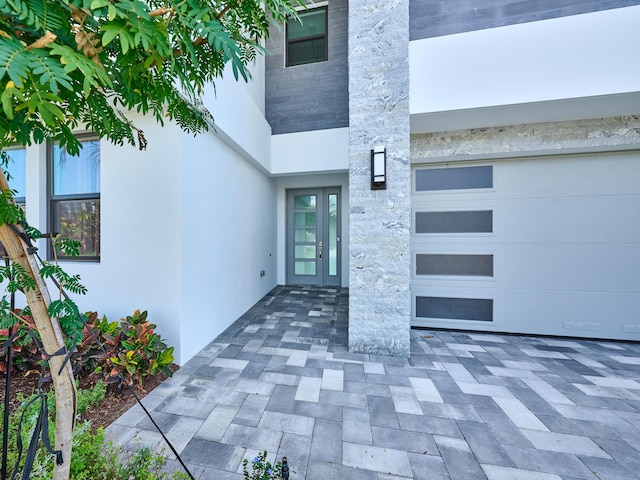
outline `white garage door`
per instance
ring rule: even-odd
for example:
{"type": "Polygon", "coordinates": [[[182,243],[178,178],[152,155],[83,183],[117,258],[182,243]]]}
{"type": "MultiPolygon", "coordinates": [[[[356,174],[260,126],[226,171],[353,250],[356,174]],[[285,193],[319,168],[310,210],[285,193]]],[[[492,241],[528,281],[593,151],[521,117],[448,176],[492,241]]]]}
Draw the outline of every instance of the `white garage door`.
{"type": "Polygon", "coordinates": [[[416,326],[640,340],[640,152],[535,158],[464,164],[456,163],[415,166],[413,173],[412,275],[412,323],[416,326]]]}

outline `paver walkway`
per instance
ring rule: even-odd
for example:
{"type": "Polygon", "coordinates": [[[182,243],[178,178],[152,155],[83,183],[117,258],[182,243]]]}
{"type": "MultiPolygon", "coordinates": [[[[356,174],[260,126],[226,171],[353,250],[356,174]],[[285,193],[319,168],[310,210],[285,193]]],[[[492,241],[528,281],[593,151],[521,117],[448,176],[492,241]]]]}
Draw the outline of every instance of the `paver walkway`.
{"type": "MultiPolygon", "coordinates": [[[[143,401],[196,477],[205,480],[242,479],[242,461],[266,449],[271,460],[288,456],[292,480],[476,479],[634,479],[640,477],[640,344],[536,337],[419,330],[411,330],[411,359],[349,353],[347,349],[347,289],[277,287],[143,401]]],[[[108,437],[123,445],[144,445],[160,451],[165,446],[137,406],[108,428],[108,437]]]]}

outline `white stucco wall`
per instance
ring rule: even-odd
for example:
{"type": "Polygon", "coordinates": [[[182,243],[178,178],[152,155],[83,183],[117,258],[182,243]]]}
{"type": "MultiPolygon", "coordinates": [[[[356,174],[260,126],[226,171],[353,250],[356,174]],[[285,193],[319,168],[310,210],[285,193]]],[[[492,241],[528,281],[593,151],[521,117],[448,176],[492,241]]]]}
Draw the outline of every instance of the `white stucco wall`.
{"type": "Polygon", "coordinates": [[[410,110],[412,117],[412,133],[490,126],[601,117],[636,113],[640,102],[640,64],[629,60],[635,56],[635,47],[640,41],[640,5],[591,13],[419,40],[410,42],[410,110]],[[444,113],[461,111],[457,118],[444,113]]]}
{"type": "Polygon", "coordinates": [[[246,87],[247,92],[253,100],[253,101],[264,117],[265,111],[265,56],[259,55],[250,67],[251,78],[246,87]]]}
{"type": "Polygon", "coordinates": [[[212,132],[195,138],[182,134],[180,157],[180,214],[179,225],[181,241],[177,254],[180,264],[180,310],[182,326],[181,351],[184,358],[190,358],[238,318],[276,285],[276,194],[275,181],[262,173],[221,141],[212,132]],[[261,269],[266,273],[260,277],[261,269]]]}
{"type": "Polygon", "coordinates": [[[349,128],[330,129],[275,135],[271,138],[271,174],[278,175],[305,174],[318,172],[325,173],[343,171],[348,171],[349,165],[348,153],[349,149],[349,128]]]}
{"type": "Polygon", "coordinates": [[[220,138],[224,139],[232,148],[263,171],[267,172],[271,169],[270,151],[271,128],[264,116],[264,73],[259,69],[264,67],[263,62],[254,66],[252,74],[255,80],[251,80],[247,84],[241,77],[236,82],[230,68],[226,68],[223,79],[219,79],[216,83],[215,88],[211,86],[207,88],[204,100],[205,105],[213,115],[215,124],[214,130],[220,138]]]}
{"type": "MultiPolygon", "coordinates": [[[[129,315],[136,309],[148,310],[150,321],[157,324],[159,333],[174,345],[179,357],[180,316],[178,284],[180,262],[178,256],[170,254],[181,244],[176,222],[178,217],[178,166],[175,160],[178,155],[178,128],[170,125],[160,129],[151,119],[133,118],[137,126],[144,130],[148,143],[146,152],[130,146],[116,146],[106,141],[101,141],[101,262],[60,262],[69,274],[80,274],[83,284],[89,289],[86,296],[72,296],[82,311],[95,310],[113,320],[129,315]]],[[[33,146],[28,148],[27,171],[27,220],[42,231],[47,232],[46,175],[46,150],[44,146],[33,146]]],[[[45,240],[39,242],[41,255],[45,259],[47,250],[45,240]]]]}
{"type": "MultiPolygon", "coordinates": [[[[158,325],[158,331],[176,350],[176,361],[182,364],[213,339],[277,284],[276,207],[276,182],[227,144],[213,130],[196,137],[184,133],[175,125],[158,126],[150,119],[134,118],[136,125],[144,130],[148,143],[147,151],[138,151],[135,147],[114,145],[101,141],[101,262],[66,261],[60,264],[71,274],[79,274],[88,290],[88,295],[74,297],[82,311],[95,310],[113,320],[129,315],[136,309],[149,310],[149,320],[158,325]]],[[[27,209],[29,223],[47,232],[46,167],[46,147],[34,146],[27,149],[27,209]]],[[[41,255],[46,256],[47,245],[43,239],[39,243],[41,255]]]]}

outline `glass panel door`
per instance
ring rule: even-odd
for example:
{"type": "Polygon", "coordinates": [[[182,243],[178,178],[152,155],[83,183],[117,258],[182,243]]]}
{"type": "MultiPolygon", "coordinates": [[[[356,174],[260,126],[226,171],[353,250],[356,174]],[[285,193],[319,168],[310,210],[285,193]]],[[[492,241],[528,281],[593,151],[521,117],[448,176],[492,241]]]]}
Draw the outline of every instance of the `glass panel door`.
{"type": "Polygon", "coordinates": [[[287,284],[340,285],[340,248],[339,191],[336,187],[332,189],[321,189],[288,191],[287,199],[287,284]]]}
{"type": "Polygon", "coordinates": [[[294,196],[294,234],[293,249],[294,275],[299,276],[316,277],[318,273],[318,268],[316,256],[317,245],[316,245],[318,226],[317,222],[318,218],[317,211],[317,194],[302,194],[294,196]]]}
{"type": "Polygon", "coordinates": [[[326,226],[326,263],[324,285],[340,285],[341,283],[339,276],[339,221],[339,197],[337,191],[325,191],[325,197],[327,209],[327,214],[325,218],[326,226]]]}

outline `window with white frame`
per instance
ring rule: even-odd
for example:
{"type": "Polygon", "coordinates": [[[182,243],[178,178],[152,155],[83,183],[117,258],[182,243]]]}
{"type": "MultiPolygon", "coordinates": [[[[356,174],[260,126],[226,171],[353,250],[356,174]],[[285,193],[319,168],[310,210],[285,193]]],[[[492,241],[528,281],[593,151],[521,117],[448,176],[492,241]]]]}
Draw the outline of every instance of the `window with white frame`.
{"type": "Polygon", "coordinates": [[[49,150],[50,231],[80,242],[79,256],[70,258],[59,251],[55,252],[57,258],[66,259],[99,261],[100,257],[100,148],[99,139],[90,137],[82,139],[82,148],[78,155],[70,155],[65,148],[54,143],[49,150]]]}
{"type": "Polygon", "coordinates": [[[301,21],[290,19],[286,25],[286,67],[325,61],[328,60],[328,37],[327,6],[297,12],[301,21]]]}

